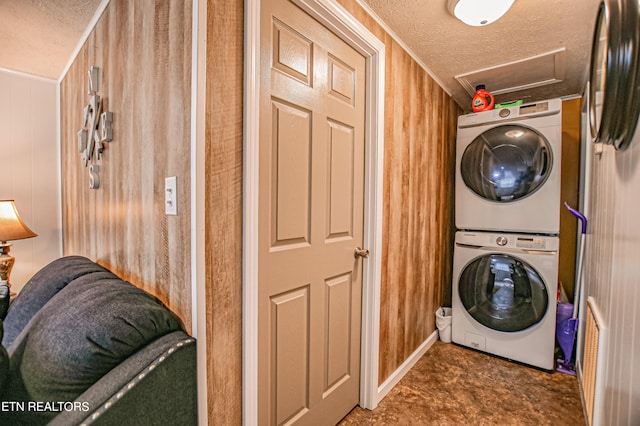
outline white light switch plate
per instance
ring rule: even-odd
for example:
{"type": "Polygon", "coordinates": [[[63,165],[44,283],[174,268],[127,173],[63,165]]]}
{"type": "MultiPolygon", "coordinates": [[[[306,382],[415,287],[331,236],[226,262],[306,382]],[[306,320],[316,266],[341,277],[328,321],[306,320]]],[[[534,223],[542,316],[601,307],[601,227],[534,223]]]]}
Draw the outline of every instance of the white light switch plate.
{"type": "Polygon", "coordinates": [[[177,187],[177,177],[175,176],[165,178],[165,214],[170,215],[177,216],[177,204],[178,200],[177,187]]]}

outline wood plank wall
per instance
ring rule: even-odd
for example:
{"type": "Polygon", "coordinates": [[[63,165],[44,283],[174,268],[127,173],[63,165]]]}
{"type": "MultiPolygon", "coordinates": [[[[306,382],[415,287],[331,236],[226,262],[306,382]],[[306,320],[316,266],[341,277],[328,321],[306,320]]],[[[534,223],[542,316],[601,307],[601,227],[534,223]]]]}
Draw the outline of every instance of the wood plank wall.
{"type": "Polygon", "coordinates": [[[207,69],[206,98],[206,162],[205,167],[206,207],[205,224],[206,297],[208,420],[211,425],[240,425],[242,421],[242,235],[243,189],[243,134],[244,0],[208,0],[206,65],[207,69]]]}
{"type": "MultiPolygon", "coordinates": [[[[461,110],[451,99],[354,0],[342,0],[342,4],[387,45],[385,139],[385,185],[384,220],[380,382],[384,381],[435,329],[435,309],[442,304],[450,304],[450,297],[453,227],[453,198],[456,120],[461,110]]],[[[209,353],[207,364],[209,419],[217,424],[240,424],[242,404],[241,374],[242,368],[242,193],[243,1],[208,0],[206,175],[206,218],[207,334],[209,353]]]]}
{"type": "Polygon", "coordinates": [[[559,259],[559,267],[558,280],[562,285],[572,302],[575,284],[576,258],[576,242],[578,221],[565,207],[563,203],[568,202],[572,207],[577,208],[578,202],[580,167],[581,108],[582,99],[575,99],[562,102],[562,139],[561,184],[560,238],[559,259]]]}
{"type": "Polygon", "coordinates": [[[63,239],[64,255],[79,254],[95,260],[123,278],[156,295],[181,317],[187,329],[191,330],[190,206],[191,2],[112,0],[61,83],[60,94],[63,239]],[[102,68],[102,86],[99,94],[103,95],[106,110],[114,112],[113,141],[107,146],[102,159],[93,161],[100,166],[101,187],[96,190],[89,189],[88,169],[83,166],[79,152],[76,133],[82,128],[83,108],[88,102],[88,70],[92,65],[102,68]],[[178,189],[178,216],[164,216],[164,178],[177,175],[178,189]]]}
{"type": "Polygon", "coordinates": [[[435,329],[435,310],[442,305],[450,306],[450,295],[454,223],[454,209],[455,134],[457,118],[461,110],[436,82],[353,0],[338,1],[386,45],[384,208],[383,219],[383,263],[381,287],[381,314],[379,384],[385,381],[429,336],[435,329]]]}
{"type": "MultiPolygon", "coordinates": [[[[136,7],[129,1],[113,0],[61,85],[64,253],[91,256],[120,275],[159,296],[190,326],[191,313],[189,221],[190,13],[190,2],[156,2],[154,7],[136,7]],[[108,146],[101,164],[102,189],[89,191],[87,169],[81,165],[76,140],[87,98],[87,71],[92,64],[103,68],[103,93],[110,111],[114,111],[114,141],[108,146]],[[178,176],[180,197],[179,216],[170,218],[163,215],[164,176],[178,176]]],[[[339,1],[387,45],[385,120],[385,178],[380,375],[380,384],[434,331],[434,309],[450,302],[453,219],[453,189],[455,125],[460,108],[354,0],[339,1]]],[[[207,366],[209,419],[222,424],[241,424],[242,320],[242,158],[243,42],[243,1],[209,0],[207,57],[206,206],[207,339],[209,348],[207,366]]]]}
{"type": "MultiPolygon", "coordinates": [[[[97,260],[120,275],[159,296],[190,326],[191,310],[189,220],[190,2],[156,2],[152,8],[121,0],[112,1],[61,85],[61,111],[64,254],[81,254],[97,260]],[[102,188],[89,191],[87,169],[82,166],[75,136],[81,126],[82,109],[87,102],[87,71],[92,64],[103,68],[103,93],[109,110],[114,112],[114,138],[100,163],[102,188]],[[164,176],[179,176],[179,217],[165,217],[163,211],[164,176]]],[[[460,110],[446,94],[353,0],[340,2],[387,44],[384,252],[380,382],[387,378],[434,330],[434,311],[449,299],[453,222],[453,184],[455,121],[460,110]]],[[[209,349],[207,367],[209,418],[221,424],[239,424],[241,420],[242,318],[242,117],[243,77],[243,1],[208,0],[206,175],[206,211],[207,336],[209,349]]]]}

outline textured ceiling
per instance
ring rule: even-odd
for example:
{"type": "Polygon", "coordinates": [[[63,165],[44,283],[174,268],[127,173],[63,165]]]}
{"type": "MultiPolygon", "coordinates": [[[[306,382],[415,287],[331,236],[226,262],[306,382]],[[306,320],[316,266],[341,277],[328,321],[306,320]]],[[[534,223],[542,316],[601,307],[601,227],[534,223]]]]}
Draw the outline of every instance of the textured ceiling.
{"type": "MultiPolygon", "coordinates": [[[[495,87],[497,82],[509,80],[501,76],[512,74],[525,79],[537,73],[522,72],[531,64],[524,61],[532,57],[564,49],[559,81],[529,89],[496,95],[496,103],[520,99],[531,101],[555,97],[581,95],[586,81],[593,29],[599,0],[517,0],[505,16],[496,22],[484,27],[469,27],[448,14],[447,0],[357,0],[372,11],[393,31],[465,110],[469,110],[471,97],[455,77],[491,68],[476,74],[492,82],[494,88],[488,85],[486,89],[498,91],[505,87],[495,87]],[[514,62],[518,64],[504,66],[514,62]]],[[[102,0],[0,0],[0,67],[56,79],[60,77],[77,44],[102,0]]],[[[481,82],[468,78],[470,85],[481,82]]]]}
{"type": "Polygon", "coordinates": [[[54,79],[58,79],[71,57],[75,48],[102,0],[0,0],[0,67],[54,79]]]}
{"type": "Polygon", "coordinates": [[[532,101],[556,97],[582,94],[587,77],[592,39],[599,0],[516,0],[511,9],[500,20],[484,27],[471,27],[460,22],[447,11],[447,0],[359,0],[381,18],[387,25],[413,52],[463,108],[469,109],[471,97],[454,76],[521,60],[565,48],[564,73],[562,81],[531,89],[503,94],[496,97],[496,103],[520,99],[532,101]]]}

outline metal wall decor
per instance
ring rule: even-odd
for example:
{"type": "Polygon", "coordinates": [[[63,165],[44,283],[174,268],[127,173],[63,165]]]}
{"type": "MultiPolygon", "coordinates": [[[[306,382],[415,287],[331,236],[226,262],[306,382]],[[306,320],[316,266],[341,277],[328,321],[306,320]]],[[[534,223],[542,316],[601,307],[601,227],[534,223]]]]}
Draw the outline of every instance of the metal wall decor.
{"type": "Polygon", "coordinates": [[[100,89],[100,67],[92,67],[89,71],[89,81],[88,88],[89,102],[83,110],[83,124],[82,128],[78,133],[78,147],[79,151],[82,155],[82,160],[85,167],[89,166],[90,189],[97,189],[100,187],[99,166],[96,164],[90,164],[93,159],[97,160],[101,160],[105,147],[104,143],[113,141],[113,131],[112,127],[113,119],[113,113],[108,111],[102,111],[103,106],[101,97],[97,93],[100,89]]]}

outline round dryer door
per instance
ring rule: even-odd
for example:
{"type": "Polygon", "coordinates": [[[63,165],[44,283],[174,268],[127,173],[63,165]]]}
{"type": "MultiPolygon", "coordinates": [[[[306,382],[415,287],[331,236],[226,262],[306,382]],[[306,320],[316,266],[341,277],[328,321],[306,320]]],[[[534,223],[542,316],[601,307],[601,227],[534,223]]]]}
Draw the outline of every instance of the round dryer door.
{"type": "Polygon", "coordinates": [[[495,202],[511,202],[531,195],[543,185],[549,176],[552,164],[552,155],[549,143],[546,138],[531,128],[520,125],[502,125],[485,131],[473,140],[467,147],[462,156],[460,167],[462,178],[467,187],[484,199],[495,202]]]}
{"type": "Polygon", "coordinates": [[[493,254],[480,257],[469,263],[462,272],[458,285],[460,299],[466,310],[473,318],[481,324],[492,329],[505,332],[515,332],[527,329],[540,321],[548,310],[549,297],[545,285],[540,275],[527,263],[515,257],[503,254],[493,254]]]}

